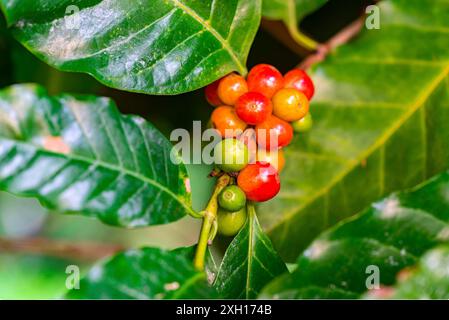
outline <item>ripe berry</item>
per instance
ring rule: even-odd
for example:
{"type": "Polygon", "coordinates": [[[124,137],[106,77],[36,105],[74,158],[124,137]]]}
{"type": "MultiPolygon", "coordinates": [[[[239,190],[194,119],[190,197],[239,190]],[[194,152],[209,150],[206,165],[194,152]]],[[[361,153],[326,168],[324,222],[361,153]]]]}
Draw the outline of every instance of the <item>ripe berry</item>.
{"type": "Polygon", "coordinates": [[[230,106],[234,106],[240,96],[249,91],[248,90],[248,86],[246,80],[242,77],[234,73],[232,73],[221,79],[218,88],[218,96],[223,103],[230,106]]]}
{"type": "Polygon", "coordinates": [[[207,100],[210,105],[214,106],[218,106],[223,105],[223,103],[218,96],[218,86],[220,82],[220,80],[218,80],[208,85],[205,90],[205,95],[207,100]]]}
{"type": "Polygon", "coordinates": [[[239,117],[249,125],[255,125],[260,123],[266,120],[273,110],[271,101],[266,97],[262,94],[257,92],[248,92],[241,96],[238,100],[236,104],[236,112],[239,117]]]}
{"type": "Polygon", "coordinates": [[[214,157],[215,163],[219,168],[225,172],[237,172],[241,170],[246,167],[249,161],[249,156],[248,149],[244,143],[238,140],[231,138],[220,141],[215,147],[214,150],[214,157]]]}
{"type": "Polygon", "coordinates": [[[247,217],[247,213],[245,205],[243,208],[238,211],[232,212],[227,211],[221,208],[218,209],[217,217],[218,229],[218,233],[224,236],[235,236],[241,229],[245,224],[247,217]]]}
{"type": "Polygon", "coordinates": [[[312,116],[309,112],[305,117],[293,123],[292,124],[294,131],[299,133],[308,131],[312,128],[313,124],[313,121],[312,116]]]}
{"type": "Polygon", "coordinates": [[[245,193],[248,200],[260,202],[268,201],[278,194],[280,190],[280,181],[278,172],[273,166],[267,163],[256,162],[255,164],[251,164],[241,171],[238,177],[238,185],[245,193]]]}
{"type": "Polygon", "coordinates": [[[219,132],[222,137],[235,137],[243,132],[246,128],[247,124],[238,117],[233,107],[225,106],[222,106],[215,108],[211,116],[211,121],[214,128],[219,132]]]}
{"type": "Polygon", "coordinates": [[[269,150],[262,149],[258,149],[257,154],[257,161],[263,163],[268,163],[272,165],[278,172],[282,171],[285,165],[285,158],[283,150],[279,149],[269,150]]]}
{"type": "Polygon", "coordinates": [[[309,101],[304,93],[292,88],[286,88],[278,91],[273,98],[273,114],[278,117],[285,121],[290,122],[296,121],[302,119],[308,113],[309,109],[309,101]]]}
{"type": "Polygon", "coordinates": [[[268,98],[272,98],[277,91],[282,88],[284,84],[284,80],[282,74],[274,67],[270,65],[264,64],[259,64],[252,69],[249,74],[247,79],[249,91],[253,91],[258,92],[264,94],[268,98]]]}
{"type": "Polygon", "coordinates": [[[225,187],[218,197],[218,202],[220,207],[228,211],[234,212],[239,210],[243,208],[246,204],[246,195],[239,187],[235,185],[225,187]]]}
{"type": "Polygon", "coordinates": [[[290,71],[284,76],[285,84],[285,88],[294,88],[304,93],[310,101],[314,95],[315,91],[314,85],[312,80],[305,71],[299,69],[295,69],[290,71]]]}
{"type": "Polygon", "coordinates": [[[267,120],[260,124],[256,126],[256,130],[257,142],[259,146],[264,148],[268,150],[269,149],[281,148],[286,146],[290,143],[293,138],[293,129],[291,125],[287,122],[274,116],[270,116],[267,120]]]}

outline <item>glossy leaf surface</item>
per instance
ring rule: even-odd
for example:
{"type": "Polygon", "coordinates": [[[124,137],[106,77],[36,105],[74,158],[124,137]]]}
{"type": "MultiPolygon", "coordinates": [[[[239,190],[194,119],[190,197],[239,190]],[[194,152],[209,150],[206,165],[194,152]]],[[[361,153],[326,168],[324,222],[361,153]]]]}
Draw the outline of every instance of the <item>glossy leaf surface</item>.
{"type": "Polygon", "coordinates": [[[449,167],[449,92],[448,88],[449,58],[449,3],[445,1],[417,0],[386,0],[380,2],[381,29],[364,30],[356,40],[339,48],[323,63],[316,66],[312,72],[317,92],[310,108],[316,124],[310,133],[296,135],[292,145],[285,149],[286,166],[281,177],[282,187],[280,194],[272,202],[260,206],[258,212],[261,223],[268,232],[276,248],[286,260],[293,261],[318,234],[344,218],[355,214],[374,201],[392,192],[412,187],[449,167]]]}
{"type": "Polygon", "coordinates": [[[38,198],[47,208],[66,213],[77,213],[98,218],[108,224],[129,227],[144,226],[167,223],[179,219],[191,210],[190,189],[186,169],[182,163],[178,165],[171,161],[170,155],[172,148],[170,142],[153,126],[139,117],[121,115],[112,101],[106,98],[64,96],[50,97],[43,88],[33,85],[16,85],[0,91],[0,189],[17,195],[38,198]]]}
{"type": "Polygon", "coordinates": [[[176,94],[197,89],[233,71],[246,74],[246,59],[260,22],[261,10],[261,0],[228,0],[224,1],[202,0],[154,0],[150,1],[106,0],[80,0],[74,1],[56,0],[1,0],[0,5],[15,36],[20,42],[41,59],[60,70],[89,73],[104,84],[119,89],[150,94],[176,94]]]}
{"type": "Polygon", "coordinates": [[[263,232],[260,226],[255,213],[253,209],[249,209],[247,222],[237,236],[233,239],[226,252],[222,262],[214,285],[219,293],[225,298],[232,299],[254,299],[264,285],[277,276],[288,270],[286,266],[273,248],[270,240],[263,232]]]}
{"type": "Polygon", "coordinates": [[[175,252],[154,248],[144,248],[137,250],[130,250],[117,255],[108,261],[93,267],[87,275],[80,281],[80,289],[70,291],[66,297],[70,299],[198,299],[217,298],[216,291],[208,284],[206,274],[195,270],[189,258],[191,248],[179,249],[175,252]],[[184,255],[182,250],[187,250],[184,255]]]}
{"type": "Polygon", "coordinates": [[[441,244],[449,244],[449,173],[447,172],[408,192],[394,194],[377,203],[358,215],[342,222],[316,239],[297,261],[297,269],[290,275],[284,275],[270,283],[264,290],[263,297],[293,298],[357,298],[377,282],[372,279],[377,276],[381,285],[390,286],[395,283],[398,272],[417,263],[427,251],[441,244]]]}

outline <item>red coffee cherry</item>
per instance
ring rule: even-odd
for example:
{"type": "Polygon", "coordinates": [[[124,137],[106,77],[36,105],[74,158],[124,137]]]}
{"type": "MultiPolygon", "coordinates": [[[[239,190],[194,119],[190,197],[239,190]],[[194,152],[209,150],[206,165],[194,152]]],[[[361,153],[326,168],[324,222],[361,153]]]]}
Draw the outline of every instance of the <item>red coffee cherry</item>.
{"type": "Polygon", "coordinates": [[[261,202],[270,200],[278,194],[280,190],[280,181],[278,172],[273,166],[268,163],[255,162],[255,164],[251,164],[241,171],[237,179],[238,185],[245,193],[247,198],[252,201],[261,202]]]}
{"type": "Polygon", "coordinates": [[[205,89],[205,93],[206,99],[210,105],[215,106],[219,106],[224,104],[220,99],[218,96],[218,86],[220,82],[220,80],[218,80],[208,85],[205,89]]]}
{"type": "Polygon", "coordinates": [[[264,94],[268,98],[272,98],[274,94],[284,86],[284,80],[282,74],[274,67],[270,65],[266,64],[259,64],[252,69],[249,74],[247,79],[249,91],[253,91],[258,92],[264,94]]]}
{"type": "Polygon", "coordinates": [[[272,111],[272,104],[270,100],[262,94],[257,92],[248,92],[241,96],[238,100],[236,104],[236,112],[239,117],[249,125],[256,125],[263,122],[271,115],[272,111]]]}
{"type": "Polygon", "coordinates": [[[293,138],[293,129],[291,125],[287,122],[274,116],[270,116],[267,120],[260,124],[256,126],[256,132],[257,142],[259,146],[267,149],[280,148],[288,146],[293,138]]]}
{"type": "Polygon", "coordinates": [[[315,88],[312,80],[304,70],[299,69],[295,69],[288,72],[284,77],[284,88],[294,88],[301,92],[305,94],[308,99],[311,100],[315,92],[315,88]]]}

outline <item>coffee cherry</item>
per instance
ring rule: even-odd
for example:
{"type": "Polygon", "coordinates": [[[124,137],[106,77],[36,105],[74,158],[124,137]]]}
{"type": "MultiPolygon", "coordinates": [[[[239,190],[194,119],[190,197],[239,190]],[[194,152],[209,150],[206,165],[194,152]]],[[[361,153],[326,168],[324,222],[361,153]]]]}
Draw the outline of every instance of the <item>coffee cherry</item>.
{"type": "Polygon", "coordinates": [[[206,87],[205,92],[206,99],[210,105],[217,107],[216,106],[224,105],[223,104],[223,103],[218,96],[218,86],[220,82],[220,80],[218,80],[210,84],[206,87]]]}
{"type": "Polygon", "coordinates": [[[255,125],[265,121],[272,112],[272,104],[270,100],[262,94],[257,92],[248,92],[241,96],[238,100],[236,104],[236,112],[240,119],[250,125],[255,125]]]}
{"type": "Polygon", "coordinates": [[[278,91],[273,98],[273,114],[283,120],[288,122],[292,122],[297,121],[305,117],[309,110],[309,101],[304,93],[292,88],[286,88],[278,91]]]}
{"type": "Polygon", "coordinates": [[[305,117],[293,123],[292,124],[294,131],[299,133],[308,131],[312,128],[313,124],[313,121],[312,116],[309,112],[305,117]]]}
{"type": "Polygon", "coordinates": [[[285,158],[284,153],[282,149],[267,150],[263,149],[258,149],[256,158],[258,162],[271,164],[278,172],[282,171],[285,165],[285,158]]]}
{"type": "Polygon", "coordinates": [[[264,148],[268,150],[269,149],[281,148],[286,146],[290,143],[293,138],[293,129],[291,125],[287,122],[274,116],[270,116],[267,120],[260,124],[256,126],[256,130],[257,142],[259,146],[264,148]]]}
{"type": "Polygon", "coordinates": [[[246,195],[239,187],[235,185],[231,185],[224,188],[218,197],[218,202],[220,207],[228,211],[234,212],[239,210],[243,208],[246,204],[246,195]]]}
{"type": "Polygon", "coordinates": [[[248,87],[247,83],[245,79],[239,75],[232,73],[221,79],[218,88],[218,96],[223,103],[230,106],[234,106],[240,96],[241,96],[248,91],[248,87]]]}
{"type": "Polygon", "coordinates": [[[284,87],[287,88],[293,88],[298,90],[304,93],[310,101],[314,95],[315,91],[314,85],[312,80],[305,71],[299,69],[295,69],[288,72],[284,77],[285,82],[284,87]]]}
{"type": "Polygon", "coordinates": [[[270,65],[264,64],[259,64],[254,67],[250,72],[247,79],[249,91],[253,91],[261,93],[265,95],[266,97],[271,99],[276,92],[284,86],[284,80],[282,74],[274,67],[270,65]]]}
{"type": "Polygon", "coordinates": [[[248,200],[259,202],[268,201],[278,194],[280,190],[280,181],[278,172],[273,166],[268,163],[255,162],[255,164],[251,164],[241,171],[238,177],[238,185],[245,193],[248,200]]]}
{"type": "Polygon", "coordinates": [[[214,128],[219,132],[222,137],[235,137],[243,132],[246,128],[247,124],[238,117],[233,107],[225,106],[222,106],[215,108],[211,116],[211,122],[214,128]]]}
{"type": "Polygon", "coordinates": [[[221,208],[218,209],[217,217],[218,229],[218,233],[224,236],[230,236],[228,237],[235,236],[241,229],[245,224],[247,217],[247,213],[245,205],[243,208],[238,211],[232,212],[227,211],[221,208]]]}
{"type": "Polygon", "coordinates": [[[241,170],[246,167],[249,161],[249,155],[247,146],[242,142],[232,138],[221,140],[215,147],[214,150],[214,158],[216,166],[225,172],[237,172],[241,170]]]}

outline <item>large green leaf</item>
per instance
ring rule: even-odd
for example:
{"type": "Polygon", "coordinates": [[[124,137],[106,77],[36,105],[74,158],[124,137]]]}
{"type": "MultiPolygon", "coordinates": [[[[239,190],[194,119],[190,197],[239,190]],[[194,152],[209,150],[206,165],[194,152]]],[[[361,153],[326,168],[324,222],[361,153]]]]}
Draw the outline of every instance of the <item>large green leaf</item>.
{"type": "Polygon", "coordinates": [[[449,171],[408,192],[396,193],[373,205],[362,213],[339,224],[316,239],[306,251],[299,257],[296,270],[290,275],[284,275],[270,283],[264,291],[263,296],[287,298],[350,298],[357,297],[367,290],[367,279],[374,273],[367,268],[373,266],[378,267],[380,283],[388,286],[395,282],[397,273],[406,267],[414,265],[425,252],[440,244],[449,244],[449,171]]]}
{"type": "Polygon", "coordinates": [[[364,30],[357,40],[338,49],[312,71],[318,91],[310,109],[316,119],[315,126],[310,133],[297,136],[286,150],[286,167],[281,178],[282,190],[277,198],[259,209],[259,219],[283,257],[291,262],[321,232],[340,220],[361,210],[370,203],[391,192],[411,187],[444,170],[449,166],[449,54],[449,2],[428,0],[387,0],[380,2],[381,30],[364,30]]]}
{"type": "Polygon", "coordinates": [[[130,250],[117,255],[108,261],[93,267],[87,275],[81,280],[79,290],[71,290],[66,297],[70,299],[198,299],[217,298],[218,296],[214,288],[209,285],[205,273],[196,271],[190,259],[191,248],[179,249],[175,251],[170,251],[154,248],[145,248],[138,250],[130,250]]]}
{"type": "Polygon", "coordinates": [[[315,46],[314,42],[302,35],[298,28],[300,21],[307,15],[324,5],[329,0],[263,0],[262,15],[266,18],[276,20],[281,20],[285,23],[294,39],[307,47],[315,46]]]}
{"type": "Polygon", "coordinates": [[[87,72],[106,85],[120,89],[151,94],[175,94],[197,89],[232,71],[246,73],[246,59],[259,24],[261,13],[261,0],[228,0],[224,1],[204,0],[154,0],[150,1],[138,0],[133,1],[125,0],[39,0],[0,0],[0,5],[6,16],[8,24],[19,41],[40,58],[63,71],[87,72]]]}
{"type": "Polygon", "coordinates": [[[392,298],[397,299],[449,299],[449,247],[445,247],[437,248],[427,253],[421,260],[416,270],[412,271],[403,282],[402,280],[398,285],[394,287],[392,298]]]}
{"type": "Polygon", "coordinates": [[[270,281],[287,270],[286,266],[273,248],[269,239],[263,232],[258,221],[253,207],[251,206],[248,213],[248,218],[245,225],[229,246],[225,254],[216,279],[214,285],[219,293],[225,298],[234,299],[252,299],[256,297],[261,289],[270,281]]]}
{"type": "Polygon", "coordinates": [[[48,208],[68,213],[78,213],[99,218],[107,224],[133,227],[167,223],[179,219],[191,210],[190,189],[184,164],[176,165],[170,160],[171,145],[158,130],[142,119],[134,116],[122,116],[112,101],[106,98],[62,96],[50,97],[43,88],[33,85],[16,85],[0,91],[0,189],[21,196],[36,197],[48,208]]]}

